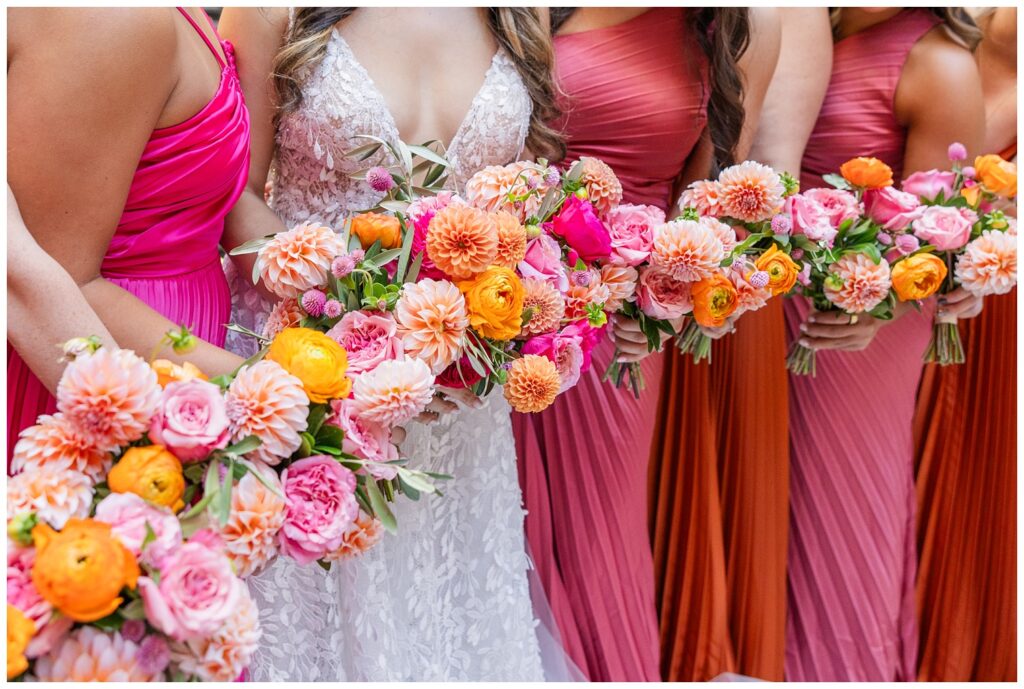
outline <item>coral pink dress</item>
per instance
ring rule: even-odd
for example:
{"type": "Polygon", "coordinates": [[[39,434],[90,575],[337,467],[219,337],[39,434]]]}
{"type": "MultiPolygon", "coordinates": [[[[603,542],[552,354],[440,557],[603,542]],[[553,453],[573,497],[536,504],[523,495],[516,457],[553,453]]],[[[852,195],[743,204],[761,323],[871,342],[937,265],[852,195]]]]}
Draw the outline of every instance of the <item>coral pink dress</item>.
{"type": "MultiPolygon", "coordinates": [[[[104,278],[133,294],[173,322],[189,326],[197,336],[219,346],[223,344],[230,311],[230,292],[217,254],[226,215],[241,194],[247,179],[249,163],[249,118],[235,68],[231,44],[222,40],[226,63],[186,10],[177,8],[205,41],[221,66],[221,82],[212,99],[195,115],[176,125],[155,130],[146,145],[131,184],[125,207],[100,269],[104,278]]],[[[20,430],[35,423],[38,415],[55,411],[55,400],[12,348],[8,349],[8,463],[20,430]]]]}
{"type": "MultiPolygon", "coordinates": [[[[528,513],[526,527],[529,546],[567,651],[579,668],[593,681],[659,681],[658,634],[653,568],[647,521],[647,467],[662,374],[662,355],[649,356],[642,365],[647,387],[640,398],[601,379],[614,351],[609,340],[596,350],[593,366],[576,385],[540,415],[513,415],[521,483],[528,513]]],[[[583,155],[597,157],[610,164],[623,185],[625,202],[670,208],[675,182],[704,127],[706,116],[706,65],[699,47],[688,31],[685,9],[659,7],[615,26],[555,37],[557,79],[566,96],[562,104],[569,162],[583,155]]]]}
{"type": "MultiPolygon", "coordinates": [[[[859,352],[818,352],[816,377],[790,376],[791,487],[791,528],[789,548],[789,598],[785,672],[787,681],[889,681],[914,679],[918,643],[914,604],[915,550],[914,517],[915,505],[912,425],[916,393],[923,369],[922,355],[929,341],[931,320],[927,313],[912,312],[881,329],[867,349],[859,352]]],[[[824,186],[820,175],[836,171],[843,162],[855,156],[875,156],[892,166],[896,180],[901,178],[906,131],[897,121],[893,109],[895,91],[909,51],[939,20],[927,10],[910,9],[836,43],[832,79],[817,123],[805,151],[801,188],[824,186]]],[[[793,299],[785,305],[790,340],[799,337],[798,328],[810,309],[806,301],[793,299]]]]}

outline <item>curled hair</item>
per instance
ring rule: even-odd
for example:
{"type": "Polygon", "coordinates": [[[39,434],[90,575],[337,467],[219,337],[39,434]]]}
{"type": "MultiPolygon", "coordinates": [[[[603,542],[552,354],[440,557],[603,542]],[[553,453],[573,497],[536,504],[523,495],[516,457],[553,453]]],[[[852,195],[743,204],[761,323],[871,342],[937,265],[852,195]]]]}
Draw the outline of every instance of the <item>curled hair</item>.
{"type": "MultiPolygon", "coordinates": [[[[935,8],[923,8],[930,12],[940,19],[948,34],[955,40],[961,43],[972,52],[976,49],[982,38],[982,32],[975,20],[964,7],[937,7],[935,8]]],[[[834,38],[838,38],[838,29],[842,8],[830,8],[830,17],[834,38]]]]}
{"type": "MultiPolygon", "coordinates": [[[[507,53],[520,75],[532,101],[532,113],[525,146],[536,155],[557,159],[564,155],[565,145],[561,137],[549,124],[559,116],[553,80],[554,55],[549,31],[544,27],[536,8],[502,8],[487,9],[487,24],[494,38],[507,53]]],[[[308,75],[309,69],[323,59],[331,33],[337,24],[357,10],[353,7],[305,7],[294,10],[281,47],[273,61],[273,81],[278,102],[274,120],[276,126],[283,116],[296,110],[302,102],[303,79],[308,75]]]]}

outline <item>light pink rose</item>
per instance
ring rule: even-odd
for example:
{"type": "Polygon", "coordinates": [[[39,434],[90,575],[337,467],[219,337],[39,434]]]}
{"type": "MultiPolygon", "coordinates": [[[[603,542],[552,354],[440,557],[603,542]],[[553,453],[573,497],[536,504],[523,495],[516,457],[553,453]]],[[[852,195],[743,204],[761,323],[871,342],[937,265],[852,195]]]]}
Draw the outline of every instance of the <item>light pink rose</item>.
{"type": "Polygon", "coordinates": [[[178,548],[165,559],[161,568],[159,584],[149,577],[140,577],[138,587],[143,599],[146,616],[151,625],[178,641],[199,637],[207,637],[217,632],[231,615],[245,593],[242,581],[233,574],[229,560],[222,550],[208,547],[206,543],[192,540],[178,548]]]}
{"type": "Polygon", "coordinates": [[[164,561],[182,542],[182,534],[179,520],[169,509],[151,504],[133,493],[111,493],[96,506],[95,519],[111,525],[113,534],[141,561],[159,569],[164,561]],[[147,524],[156,537],[142,548],[147,532],[147,524]]]}
{"type": "Polygon", "coordinates": [[[282,476],[287,505],[285,522],[279,534],[281,552],[303,564],[311,563],[340,547],[345,532],[358,515],[359,507],[355,498],[356,476],[328,455],[317,455],[294,462],[285,469],[282,476]]]}
{"type": "Polygon", "coordinates": [[[955,174],[949,171],[934,170],[916,172],[906,178],[901,185],[902,191],[913,194],[927,200],[934,200],[942,193],[944,200],[950,200],[955,196],[954,192],[955,174]]]}
{"type": "Polygon", "coordinates": [[[350,311],[335,325],[325,333],[340,344],[346,351],[348,359],[348,370],[355,375],[375,369],[383,361],[403,358],[403,346],[401,338],[397,334],[397,325],[391,314],[376,314],[372,315],[359,311],[350,311]]]}
{"type": "Polygon", "coordinates": [[[847,191],[824,188],[816,188],[805,191],[801,195],[818,203],[827,215],[832,226],[838,228],[847,220],[857,219],[861,213],[860,205],[854,195],[847,191]]]}
{"type": "Polygon", "coordinates": [[[653,228],[666,222],[665,213],[657,207],[646,205],[623,204],[609,211],[607,218],[611,239],[612,253],[611,262],[622,265],[637,266],[648,259],[653,243],[653,228]]]}
{"type": "Polygon", "coordinates": [[[531,278],[551,282],[561,292],[568,290],[569,285],[562,261],[561,248],[555,239],[544,233],[528,242],[525,257],[518,267],[521,278],[531,278]]]}
{"type": "Polygon", "coordinates": [[[929,206],[924,209],[920,217],[913,221],[912,228],[914,235],[920,239],[935,246],[939,251],[948,251],[958,249],[966,245],[970,238],[972,226],[977,220],[977,214],[970,209],[939,206],[929,206]]]}
{"type": "Polygon", "coordinates": [[[35,560],[35,549],[31,547],[21,547],[9,540],[7,544],[7,602],[17,608],[29,619],[35,623],[36,632],[28,644],[25,655],[31,659],[46,654],[62,636],[69,631],[74,621],[62,615],[54,616],[53,606],[41,596],[32,582],[31,573],[35,560]]]}
{"type": "Polygon", "coordinates": [[[900,255],[909,255],[920,248],[920,242],[917,237],[912,234],[900,234],[895,241],[895,248],[900,255]]]}
{"type": "Polygon", "coordinates": [[[823,206],[812,198],[799,194],[786,198],[784,209],[789,213],[793,227],[792,234],[802,234],[812,241],[821,243],[827,246],[831,246],[837,233],[836,227],[832,223],[829,214],[823,206]]]}
{"type": "MultiPolygon", "coordinates": [[[[390,432],[386,427],[358,417],[355,402],[349,398],[344,400],[333,400],[331,404],[333,415],[328,423],[336,426],[344,432],[342,450],[347,453],[372,462],[387,462],[399,459],[397,449],[390,441],[390,432]]],[[[376,478],[393,479],[397,474],[397,467],[393,465],[370,465],[365,468],[369,474],[376,478]]]]}
{"type": "Polygon", "coordinates": [[[666,320],[675,319],[692,310],[691,283],[676,280],[663,270],[655,267],[646,267],[641,270],[637,290],[637,304],[641,311],[649,317],[666,320]]]}
{"type": "Polygon", "coordinates": [[[870,189],[865,192],[863,197],[865,212],[870,219],[890,232],[898,232],[906,229],[920,213],[920,202],[917,196],[894,188],[890,186],[877,189],[870,189]]]}
{"type": "Polygon", "coordinates": [[[203,380],[194,379],[169,383],[163,391],[158,410],[151,422],[149,434],[153,442],[164,446],[183,462],[205,459],[213,450],[224,448],[229,440],[229,424],[223,394],[218,386],[203,380]]]}

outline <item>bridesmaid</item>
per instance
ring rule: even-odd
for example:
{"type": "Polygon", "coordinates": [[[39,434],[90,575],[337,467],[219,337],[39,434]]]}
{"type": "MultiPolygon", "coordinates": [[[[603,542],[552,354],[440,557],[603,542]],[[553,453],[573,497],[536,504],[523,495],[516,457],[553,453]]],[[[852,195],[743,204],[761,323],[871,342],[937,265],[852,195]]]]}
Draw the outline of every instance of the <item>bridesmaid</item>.
{"type": "MultiPolygon", "coordinates": [[[[1017,634],[1016,565],[1017,504],[1016,440],[1017,290],[1005,295],[988,297],[980,317],[961,323],[966,359],[961,366],[926,366],[918,400],[915,428],[919,517],[918,538],[921,560],[917,584],[918,609],[921,613],[921,656],[917,679],[924,681],[1016,681],[1017,634]]],[[[975,54],[981,75],[987,122],[984,151],[1000,151],[1006,160],[1016,159],[1016,7],[991,8],[977,19],[984,36],[975,54]]]]}
{"type": "MultiPolygon", "coordinates": [[[[214,346],[223,343],[229,306],[228,288],[217,255],[225,218],[244,186],[248,167],[248,116],[236,78],[230,45],[221,43],[201,9],[13,9],[9,11],[8,76],[8,160],[10,180],[26,220],[40,246],[64,267],[120,345],[146,353],[176,324],[188,325],[204,341],[188,358],[213,376],[234,369],[242,360],[214,346]]],[[[21,430],[55,407],[53,398],[12,348],[8,356],[8,457],[21,430]]],[[[62,315],[73,309],[71,301],[54,300],[53,315],[62,315]]]]}
{"type": "MultiPolygon", "coordinates": [[[[606,341],[596,354],[593,367],[572,390],[541,415],[513,415],[521,482],[527,511],[527,537],[536,566],[568,652],[592,681],[657,681],[659,644],[652,557],[646,534],[646,473],[663,357],[652,355],[641,364],[648,387],[639,399],[600,380],[615,348],[606,341]]],[[[735,62],[746,43],[746,10],[701,10],[674,8],[553,9],[557,78],[565,97],[560,106],[567,115],[560,124],[567,137],[567,163],[583,155],[602,158],[618,173],[626,202],[670,209],[681,176],[702,177],[708,173],[712,154],[730,159],[743,121],[735,62]]],[[[617,344],[628,350],[628,342],[620,338],[617,344]]]]}
{"type": "MultiPolygon", "coordinates": [[[[930,336],[932,304],[919,313],[905,308],[890,325],[867,316],[852,324],[846,315],[811,313],[806,300],[792,299],[785,304],[789,336],[818,350],[817,377],[790,377],[791,461],[791,527],[789,551],[789,608],[787,620],[786,680],[794,681],[889,681],[914,679],[917,650],[917,628],[913,596],[915,568],[913,459],[911,426],[915,396],[922,369],[921,357],[930,336]]],[[[822,174],[836,171],[842,162],[857,155],[877,156],[892,167],[897,180],[914,171],[944,166],[948,144],[959,139],[972,151],[980,150],[984,118],[977,70],[970,51],[978,41],[978,31],[963,9],[846,8],[832,11],[835,42],[832,77],[822,109],[803,156],[802,188],[823,187],[822,174]]],[[[959,303],[947,307],[963,316],[978,306],[975,299],[955,299],[959,303]]]]}

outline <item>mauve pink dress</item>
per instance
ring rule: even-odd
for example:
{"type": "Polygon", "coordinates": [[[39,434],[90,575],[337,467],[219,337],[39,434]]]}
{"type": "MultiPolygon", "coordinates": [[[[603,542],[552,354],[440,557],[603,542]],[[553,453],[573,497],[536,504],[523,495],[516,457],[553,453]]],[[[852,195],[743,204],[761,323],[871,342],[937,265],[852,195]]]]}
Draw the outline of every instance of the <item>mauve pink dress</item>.
{"type": "MultiPolygon", "coordinates": [[[[593,367],[546,411],[531,415],[513,414],[520,477],[527,512],[526,529],[529,547],[568,654],[591,681],[659,681],[659,642],[652,556],[648,533],[647,470],[663,365],[661,355],[651,355],[641,364],[647,387],[636,400],[631,392],[600,381],[615,348],[606,340],[595,352],[593,367]]],[[[562,130],[567,134],[568,163],[583,155],[601,158],[613,168],[622,183],[625,202],[670,208],[674,184],[706,123],[706,62],[689,30],[684,8],[656,8],[615,26],[555,37],[557,78],[564,93],[562,130]]]]}
{"type": "MultiPolygon", "coordinates": [[[[913,312],[882,328],[867,349],[859,352],[818,352],[816,377],[790,375],[791,527],[788,558],[789,588],[785,673],[787,681],[879,681],[914,680],[918,641],[914,601],[915,551],[912,423],[917,388],[923,369],[922,356],[930,337],[930,315],[913,312]]],[[[802,188],[824,186],[820,175],[836,171],[843,162],[855,156],[875,156],[892,166],[895,179],[901,179],[906,131],[896,120],[893,102],[902,68],[913,45],[939,22],[928,10],[908,9],[887,21],[839,41],[835,46],[832,77],[823,106],[803,157],[802,188]]],[[[785,304],[789,339],[799,337],[798,327],[810,309],[805,299],[791,299],[785,304]]]]}
{"type": "MultiPolygon", "coordinates": [[[[186,11],[178,8],[207,44],[221,66],[221,80],[215,95],[199,112],[177,125],[155,130],[148,141],[132,181],[126,204],[101,266],[102,277],[133,294],[173,322],[189,326],[198,337],[221,347],[230,313],[230,295],[218,253],[225,218],[246,185],[249,165],[249,118],[235,68],[232,46],[221,40],[227,59],[226,63],[186,11]]],[[[19,432],[34,423],[39,414],[55,412],[55,400],[10,346],[7,369],[8,464],[19,432]]]]}

